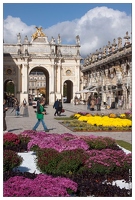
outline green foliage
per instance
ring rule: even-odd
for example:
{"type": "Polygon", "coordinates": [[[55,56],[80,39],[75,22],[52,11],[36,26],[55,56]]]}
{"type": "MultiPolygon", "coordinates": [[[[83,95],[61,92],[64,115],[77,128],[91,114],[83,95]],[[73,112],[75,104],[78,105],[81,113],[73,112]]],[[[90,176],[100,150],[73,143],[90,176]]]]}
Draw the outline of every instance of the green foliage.
{"type": "Polygon", "coordinates": [[[24,159],[15,152],[16,151],[8,150],[4,150],[3,157],[3,168],[4,172],[7,171],[11,170],[15,167],[16,167],[20,166],[23,160],[24,159]]]}
{"type": "Polygon", "coordinates": [[[31,151],[38,152],[40,149],[38,145],[33,145],[30,149],[31,151]]]}
{"type": "Polygon", "coordinates": [[[84,164],[84,163],[88,157],[88,155],[82,150],[81,149],[69,150],[61,152],[57,152],[56,150],[52,149],[43,149],[37,152],[37,167],[44,173],[61,175],[62,174],[72,174],[77,173],[84,164]]]}
{"type": "Polygon", "coordinates": [[[58,163],[61,159],[61,154],[57,151],[53,149],[49,148],[47,150],[47,148],[45,149],[41,149],[38,151],[37,152],[37,168],[41,170],[41,172],[49,174],[56,174],[57,170],[56,172],[56,169],[58,163]]]}
{"type": "Polygon", "coordinates": [[[95,149],[99,150],[107,148],[112,148],[116,146],[117,145],[115,140],[111,138],[107,137],[102,137],[98,136],[100,137],[89,139],[87,137],[86,141],[89,146],[90,149],[95,149]]]}
{"type": "Polygon", "coordinates": [[[101,164],[97,163],[93,163],[92,167],[87,169],[88,171],[93,173],[94,174],[100,173],[101,174],[107,174],[111,173],[114,169],[114,167],[110,166],[112,167],[105,166],[101,164]]]}
{"type": "Polygon", "coordinates": [[[62,171],[62,174],[72,174],[77,173],[84,164],[88,157],[88,155],[83,151],[85,150],[80,149],[76,149],[74,150],[70,150],[61,152],[62,160],[58,163],[57,167],[57,171],[59,175],[62,171]]]}
{"type": "Polygon", "coordinates": [[[68,117],[62,117],[62,115],[59,119],[58,117],[54,118],[57,120],[72,120],[72,118],[68,117]]]}

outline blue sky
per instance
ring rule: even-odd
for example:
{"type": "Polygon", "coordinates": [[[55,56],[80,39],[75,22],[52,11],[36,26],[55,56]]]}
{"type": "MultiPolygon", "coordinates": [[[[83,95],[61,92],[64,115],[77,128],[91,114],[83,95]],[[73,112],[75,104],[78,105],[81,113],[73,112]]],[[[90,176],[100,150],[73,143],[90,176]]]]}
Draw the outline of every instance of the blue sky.
{"type": "Polygon", "coordinates": [[[81,17],[88,11],[91,9],[96,7],[107,6],[108,8],[112,8],[120,11],[125,12],[129,15],[131,15],[132,11],[132,4],[128,3],[99,3],[72,3],[4,3],[3,6],[3,16],[5,20],[9,14],[10,15],[14,17],[20,17],[22,21],[26,23],[27,25],[31,25],[35,24],[38,26],[42,25],[44,28],[48,28],[48,27],[60,22],[72,20],[77,19],[81,17]]]}
{"type": "Polygon", "coordinates": [[[61,34],[62,44],[75,44],[75,39],[76,35],[80,35],[81,47],[81,54],[84,58],[87,55],[108,44],[108,40],[109,41],[113,42],[113,38],[124,37],[127,30],[131,36],[132,22],[132,1],[128,3],[63,3],[3,3],[3,35],[5,43],[17,43],[16,35],[20,32],[23,39],[26,34],[31,41],[31,36],[35,31],[35,26],[42,26],[44,32],[48,37],[50,41],[52,36],[57,40],[58,34],[61,34]]]}

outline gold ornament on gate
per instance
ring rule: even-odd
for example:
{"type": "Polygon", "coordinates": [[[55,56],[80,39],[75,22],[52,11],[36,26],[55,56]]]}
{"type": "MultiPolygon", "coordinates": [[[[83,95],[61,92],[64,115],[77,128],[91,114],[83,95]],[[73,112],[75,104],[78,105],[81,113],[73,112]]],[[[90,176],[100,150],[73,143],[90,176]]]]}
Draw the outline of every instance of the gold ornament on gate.
{"type": "Polygon", "coordinates": [[[33,34],[32,35],[32,40],[34,40],[39,37],[45,37],[45,35],[42,30],[42,27],[36,27],[38,26],[34,27],[37,29],[35,33],[33,34]]]}

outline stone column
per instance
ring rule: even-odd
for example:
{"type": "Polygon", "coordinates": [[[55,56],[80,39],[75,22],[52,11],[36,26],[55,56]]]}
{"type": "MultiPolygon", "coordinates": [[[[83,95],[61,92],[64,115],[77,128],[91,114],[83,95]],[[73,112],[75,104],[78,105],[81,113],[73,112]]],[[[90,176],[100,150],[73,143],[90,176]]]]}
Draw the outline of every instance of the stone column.
{"type": "Polygon", "coordinates": [[[21,87],[21,77],[22,79],[21,74],[21,65],[18,65],[17,72],[17,87],[16,96],[19,101],[20,101],[20,97],[21,87]]]}
{"type": "Polygon", "coordinates": [[[127,109],[126,100],[126,89],[125,85],[122,85],[123,93],[123,109],[127,109]]]}
{"type": "Polygon", "coordinates": [[[55,94],[55,83],[56,77],[55,76],[56,64],[54,60],[51,65],[51,70],[49,74],[49,104],[52,105],[53,105],[56,99],[55,94]]]}
{"type": "Polygon", "coordinates": [[[20,95],[20,103],[22,103],[23,99],[26,98],[27,103],[28,101],[28,64],[23,64],[22,67],[22,91],[20,95]]]}
{"type": "Polygon", "coordinates": [[[75,97],[75,92],[81,90],[80,85],[80,72],[81,74],[80,70],[80,66],[78,63],[78,66],[77,64],[74,72],[74,76],[76,76],[75,79],[76,79],[77,85],[76,86],[78,87],[74,87],[73,85],[73,94],[75,97]],[[76,89],[77,89],[77,90],[76,91],[76,89]]]}
{"type": "Polygon", "coordinates": [[[17,72],[17,80],[18,84],[17,93],[20,93],[21,90],[20,89],[21,83],[20,85],[21,78],[20,69],[20,65],[18,65],[17,72]]]}
{"type": "Polygon", "coordinates": [[[63,85],[62,86],[62,82],[61,78],[62,80],[61,71],[61,60],[60,60],[57,66],[56,80],[56,84],[57,88],[55,92],[56,95],[58,99],[61,99],[62,97],[61,93],[63,85]]]}
{"type": "Polygon", "coordinates": [[[105,75],[108,79],[108,69],[105,69],[105,75]]]}
{"type": "Polygon", "coordinates": [[[56,92],[59,93],[61,93],[61,63],[58,64],[57,78],[57,88],[56,92]]]}
{"type": "Polygon", "coordinates": [[[130,91],[129,100],[129,109],[132,109],[132,60],[129,65],[130,67],[129,72],[130,82],[129,86],[130,84],[130,88],[129,93],[130,91]]]}
{"type": "Polygon", "coordinates": [[[24,83],[22,83],[24,86],[24,91],[23,91],[26,95],[28,92],[28,64],[24,64],[24,80],[23,78],[24,83]]]}

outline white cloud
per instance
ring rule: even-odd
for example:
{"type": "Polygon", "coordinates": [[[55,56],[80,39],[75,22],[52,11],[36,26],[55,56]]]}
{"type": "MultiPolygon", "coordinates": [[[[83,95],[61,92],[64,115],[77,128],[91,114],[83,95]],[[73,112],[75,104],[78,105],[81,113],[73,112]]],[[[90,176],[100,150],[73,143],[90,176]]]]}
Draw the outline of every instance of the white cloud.
{"type": "MultiPolygon", "coordinates": [[[[107,45],[109,40],[112,44],[114,38],[115,38],[117,43],[117,37],[124,37],[127,30],[129,33],[129,37],[130,35],[132,30],[130,29],[132,28],[131,21],[131,16],[126,16],[128,15],[124,12],[120,12],[120,11],[105,7],[97,7],[95,8],[90,10],[83,16],[79,19],[76,19],[72,21],[65,21],[61,23],[59,23],[44,30],[43,29],[44,33],[48,36],[48,38],[50,42],[52,35],[57,41],[57,37],[60,33],[62,41],[62,44],[68,43],[75,44],[75,39],[76,35],[80,35],[81,45],[81,53],[82,57],[84,57],[91,53],[95,53],[96,49],[103,48],[103,46],[107,45]]],[[[22,22],[20,18],[15,18],[11,16],[8,16],[4,21],[4,42],[9,43],[16,43],[17,39],[16,35],[20,32],[22,36],[22,41],[25,35],[27,35],[29,39],[29,41],[31,40],[31,36],[35,31],[35,25],[33,25],[29,26],[22,22]]],[[[124,44],[124,39],[123,42],[124,44]]]]}

